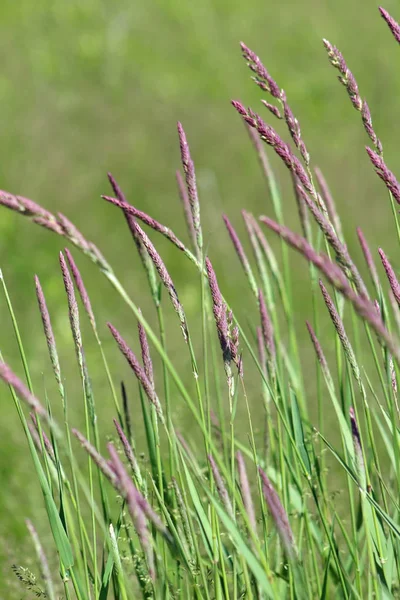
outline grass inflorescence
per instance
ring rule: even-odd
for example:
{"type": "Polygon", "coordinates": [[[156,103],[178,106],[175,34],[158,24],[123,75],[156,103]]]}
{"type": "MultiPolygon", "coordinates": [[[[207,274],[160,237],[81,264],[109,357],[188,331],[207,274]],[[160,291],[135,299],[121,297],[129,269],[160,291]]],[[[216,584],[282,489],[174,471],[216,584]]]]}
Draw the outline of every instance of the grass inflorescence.
{"type": "MultiPolygon", "coordinates": [[[[37,557],[39,578],[23,565],[12,567],[20,583],[39,597],[90,600],[145,598],[219,599],[398,598],[400,591],[400,474],[398,380],[400,361],[400,290],[395,261],[381,248],[373,253],[360,227],[357,235],[366,264],[360,268],[350,254],[335,203],[321,170],[315,164],[286,95],[254,52],[241,43],[242,54],[262,94],[268,117],[286,124],[289,142],[257,112],[236,100],[231,103],[246,125],[269,189],[274,217],[242,213],[253,261],[228,216],[222,215],[221,228],[225,226],[255,304],[240,321],[213,265],[201,220],[201,198],[196,181],[196,171],[184,127],[177,123],[182,166],[176,175],[190,242],[187,246],[172,230],[128,202],[117,180],[108,173],[113,195],[102,197],[123,212],[149,282],[150,309],[155,311],[157,326],[153,328],[99,250],[63,214],[54,215],[27,198],[0,191],[0,204],[51,230],[93,261],[132,312],[141,353],[135,353],[124,334],[109,322],[105,328],[96,318],[95,302],[68,247],[59,257],[84,406],[84,431],[80,430],[70,407],[49,308],[39,279],[34,277],[38,304],[63,416],[61,423],[54,418],[56,398],[39,397],[34,389],[18,324],[4,278],[0,277],[24,370],[23,380],[0,355],[0,378],[8,385],[26,437],[41,491],[56,554],[52,552],[29,519],[27,525],[37,557]],[[161,235],[189,260],[198,277],[201,341],[192,338],[191,324],[167,266],[157,249],[157,235],[161,235]],[[103,397],[113,399],[115,437],[105,446],[96,406],[102,392],[93,388],[85,353],[85,339],[80,325],[85,318],[92,329],[109,388],[103,397]],[[306,324],[311,339],[308,351],[316,356],[312,373],[301,351],[290,262],[290,247],[305,259],[304,276],[309,278],[312,299],[306,324]],[[136,380],[141,416],[133,416],[124,384],[119,392],[101,340],[110,334],[136,380]],[[284,225],[285,208],[270,161],[270,148],[290,171],[299,216],[301,235],[284,225]],[[168,351],[165,303],[169,301],[176,314],[174,324],[191,368],[188,376],[168,351]],[[181,433],[173,418],[180,405],[191,414],[192,431],[181,433]],[[324,310],[331,323],[329,344],[319,322],[324,310]],[[142,460],[135,433],[143,431],[146,460],[142,460]],[[280,238],[281,257],[275,254],[274,235],[280,238]],[[343,492],[338,500],[336,477],[342,482],[343,492]]],[[[371,146],[365,148],[374,169],[387,188],[393,230],[399,237],[400,184],[384,160],[383,146],[374,129],[370,110],[340,50],[324,39],[327,55],[361,120],[371,146]]],[[[399,43],[400,25],[383,9],[379,11],[399,43]]]]}

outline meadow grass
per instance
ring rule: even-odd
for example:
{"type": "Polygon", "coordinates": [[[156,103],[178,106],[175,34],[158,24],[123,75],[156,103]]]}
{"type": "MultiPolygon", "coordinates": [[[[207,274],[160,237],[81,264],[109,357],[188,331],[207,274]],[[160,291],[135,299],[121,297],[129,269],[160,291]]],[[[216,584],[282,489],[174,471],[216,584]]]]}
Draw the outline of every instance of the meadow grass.
{"type": "MultiPolygon", "coordinates": [[[[291,141],[289,145],[261,116],[235,99],[232,103],[249,133],[268,184],[275,218],[242,213],[253,255],[251,260],[227,215],[222,218],[255,303],[246,322],[239,322],[221,288],[204,242],[195,167],[183,126],[177,123],[183,173],[176,175],[191,244],[182,242],[171,229],[129,203],[113,175],[108,174],[113,194],[102,197],[123,212],[149,283],[149,303],[157,318],[157,328],[152,327],[99,249],[62,214],[55,215],[27,198],[0,191],[0,203],[59,236],[92,261],[130,309],[137,323],[140,357],[113,323],[107,323],[111,334],[136,379],[141,415],[133,414],[124,384],[119,390],[102,344],[102,330],[75,259],[68,247],[59,257],[80,380],[84,413],[84,431],[77,429],[66,388],[48,307],[39,279],[35,278],[37,300],[59,398],[35,394],[23,340],[4,277],[0,277],[23,368],[24,381],[0,355],[0,377],[9,386],[43,496],[53,543],[43,544],[33,522],[26,521],[39,569],[33,574],[22,562],[13,569],[22,586],[37,597],[74,599],[185,598],[211,599],[262,598],[396,598],[400,592],[399,499],[400,484],[398,378],[400,360],[399,327],[400,286],[392,262],[380,248],[381,274],[361,229],[357,232],[371,281],[367,283],[347,249],[339,215],[322,173],[315,167],[285,93],[254,52],[242,43],[242,53],[255,82],[268,98],[263,103],[273,118],[285,121],[291,141]],[[186,313],[168,268],[143,226],[166,239],[189,260],[197,275],[202,340],[193,339],[186,313]],[[288,257],[292,247],[306,259],[312,299],[307,327],[315,356],[315,370],[306,369],[299,349],[295,293],[288,257]],[[289,171],[298,207],[301,235],[285,226],[281,199],[267,150],[275,151],[289,171]],[[84,349],[81,320],[90,322],[109,389],[94,391],[84,349]],[[104,454],[97,404],[113,401],[115,434],[104,454]],[[181,371],[184,358],[170,359],[165,317],[175,318],[175,336],[181,336],[181,350],[189,359],[191,378],[181,371]],[[178,404],[184,406],[194,422],[189,437],[177,428],[173,418],[178,404]],[[328,353],[320,336],[320,307],[325,305],[332,324],[328,353]],[[346,489],[338,501],[327,467],[333,464],[346,489]],[[146,459],[137,454],[137,429],[145,433],[146,459]],[[249,389],[263,409],[263,423],[250,408],[249,389]],[[281,256],[276,256],[269,242],[274,233],[281,238],[281,256]],[[324,416],[332,407],[336,417],[335,428],[324,416]],[[309,408],[316,387],[317,417],[309,408]],[[165,310],[169,301],[174,314],[165,310]]],[[[368,139],[367,155],[389,194],[388,210],[400,243],[398,212],[400,185],[383,158],[383,145],[376,134],[369,109],[340,51],[325,40],[326,53],[360,118],[368,139]]],[[[400,27],[383,8],[381,14],[399,44],[400,27]]]]}

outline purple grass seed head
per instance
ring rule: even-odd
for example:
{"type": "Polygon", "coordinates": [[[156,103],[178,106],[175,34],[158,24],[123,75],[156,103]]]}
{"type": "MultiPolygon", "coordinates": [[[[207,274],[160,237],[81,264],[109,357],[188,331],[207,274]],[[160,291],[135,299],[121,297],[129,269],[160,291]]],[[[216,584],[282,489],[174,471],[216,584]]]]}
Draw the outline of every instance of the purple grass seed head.
{"type": "Polygon", "coordinates": [[[400,26],[383,7],[379,7],[379,10],[383,19],[385,20],[391,31],[396,41],[400,44],[400,26]]]}
{"type": "Polygon", "coordinates": [[[295,558],[297,553],[294,536],[290,526],[288,516],[281,502],[279,497],[272,484],[265,472],[259,467],[259,473],[261,478],[264,496],[273,520],[286,553],[289,558],[295,558]]]}

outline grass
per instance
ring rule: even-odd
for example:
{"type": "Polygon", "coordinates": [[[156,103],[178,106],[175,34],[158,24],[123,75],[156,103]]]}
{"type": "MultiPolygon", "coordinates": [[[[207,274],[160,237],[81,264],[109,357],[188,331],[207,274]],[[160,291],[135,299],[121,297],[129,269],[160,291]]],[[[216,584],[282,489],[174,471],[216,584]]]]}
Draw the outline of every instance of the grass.
{"type": "MultiPolygon", "coordinates": [[[[229,270],[242,268],[249,287],[247,318],[238,320],[204,243],[195,167],[182,124],[177,124],[183,172],[178,178],[190,243],[183,243],[172,230],[128,202],[113,175],[108,175],[113,195],[102,197],[123,213],[148,281],[148,299],[142,311],[101,252],[63,214],[54,214],[26,197],[0,192],[0,203],[60,237],[75,250],[61,252],[59,259],[80,383],[84,428],[82,432],[65,384],[59,348],[40,281],[36,277],[36,293],[59,402],[45,379],[42,394],[35,394],[24,342],[4,276],[0,277],[24,375],[19,378],[7,362],[0,362],[0,376],[8,386],[27,440],[51,535],[44,543],[31,520],[26,522],[37,557],[38,575],[20,561],[13,569],[22,586],[39,597],[72,599],[185,598],[396,598],[399,590],[399,554],[398,495],[400,487],[398,388],[400,287],[392,262],[380,248],[380,275],[361,229],[358,235],[370,279],[368,283],[346,245],[339,214],[321,172],[316,169],[287,96],[254,53],[242,43],[242,53],[267,103],[263,118],[236,100],[231,104],[245,124],[269,188],[275,219],[242,211],[252,260],[226,214],[223,218],[237,258],[224,267],[229,270]],[[78,250],[103,274],[116,296],[127,305],[138,325],[139,356],[125,336],[133,334],[108,323],[110,333],[137,382],[135,403],[118,384],[103,345],[103,331],[75,258],[78,250]],[[153,240],[165,239],[189,264],[195,275],[199,309],[196,328],[192,327],[169,270],[153,240]],[[293,271],[289,259],[291,246],[307,261],[297,263],[309,279],[310,299],[308,330],[316,364],[308,365],[300,350],[293,271]],[[274,151],[288,170],[298,209],[301,235],[284,225],[284,204],[269,158],[274,151]],[[95,388],[85,351],[90,328],[107,387],[95,388]],[[115,410],[114,431],[105,447],[105,425],[98,417],[100,405],[111,400],[115,410]],[[193,424],[189,434],[177,427],[176,410],[185,411],[193,424]],[[287,126],[290,146],[264,118],[270,123],[278,118],[287,126]],[[330,321],[330,346],[323,328],[330,321]],[[337,477],[345,489],[337,498],[337,477]],[[170,355],[171,338],[180,352],[170,355]],[[270,244],[275,233],[280,237],[280,246],[270,244]],[[316,396],[317,411],[311,410],[310,399],[316,396]],[[320,310],[325,305],[328,319],[324,321],[320,310]],[[139,452],[139,438],[144,441],[144,452],[139,452]],[[258,410],[249,397],[258,399],[258,410]]],[[[388,194],[388,215],[392,215],[394,233],[400,242],[396,203],[400,203],[400,186],[385,160],[368,107],[339,49],[324,41],[328,57],[359,116],[368,141],[367,155],[388,194]]],[[[398,25],[384,12],[396,39],[398,25]]]]}

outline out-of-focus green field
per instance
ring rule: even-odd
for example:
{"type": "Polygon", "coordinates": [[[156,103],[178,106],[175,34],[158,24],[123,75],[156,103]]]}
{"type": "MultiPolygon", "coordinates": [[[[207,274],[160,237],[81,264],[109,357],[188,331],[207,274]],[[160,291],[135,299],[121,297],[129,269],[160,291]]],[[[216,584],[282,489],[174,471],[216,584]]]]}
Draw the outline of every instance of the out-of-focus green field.
{"type": "MultiPolygon", "coordinates": [[[[52,211],[65,213],[102,250],[139,305],[146,311],[145,279],[120,211],[100,200],[100,194],[109,192],[106,171],[113,172],[131,202],[171,227],[187,240],[174,174],[180,163],[175,121],[183,121],[197,169],[204,236],[224,290],[244,319],[250,297],[219,216],[225,211],[242,234],[241,207],[257,213],[273,214],[256,158],[242,124],[229,102],[234,97],[262,112],[261,93],[251,81],[238,47],[241,39],[257,52],[285,92],[301,126],[313,163],[323,169],[336,198],[350,247],[355,248],[355,225],[362,226],[374,250],[383,243],[389,255],[393,226],[386,192],[373,171],[364,149],[367,139],[359,119],[330,65],[321,41],[324,36],[340,48],[359,82],[361,94],[368,99],[376,129],[383,142],[387,164],[399,173],[399,105],[400,89],[399,50],[378,12],[376,3],[369,0],[304,1],[218,0],[186,1],[22,0],[4,0],[0,9],[0,188],[37,200],[52,211]]],[[[50,307],[71,401],[80,406],[79,384],[57,256],[63,241],[5,209],[0,209],[0,265],[10,290],[38,394],[46,387],[53,403],[57,404],[34,294],[33,274],[39,274],[50,307]]],[[[8,390],[1,385],[0,482],[0,528],[3,577],[9,575],[11,562],[23,562],[32,550],[25,538],[25,516],[38,523],[45,516],[27,448],[8,390]]],[[[99,319],[108,356],[118,378],[124,377],[134,394],[136,387],[102,324],[109,319],[119,325],[133,343],[136,323],[94,267],[75,252],[99,319]]],[[[190,321],[197,309],[197,281],[190,266],[163,240],[153,237],[173,276],[190,321]]],[[[88,355],[105,440],[111,429],[112,403],[105,389],[97,355],[88,355]]],[[[21,374],[18,353],[3,298],[0,294],[1,325],[0,348],[6,360],[21,374]]],[[[294,260],[294,279],[300,329],[307,313],[307,270],[302,262],[294,260]]],[[[273,156],[282,187],[287,222],[297,227],[297,215],[288,174],[273,156]]],[[[170,345],[173,358],[184,370],[186,358],[180,340],[175,343],[178,328],[171,312],[170,345]]],[[[384,6],[399,19],[399,3],[388,0],[384,6]]],[[[89,330],[85,327],[89,351],[93,344],[89,330]]]]}

